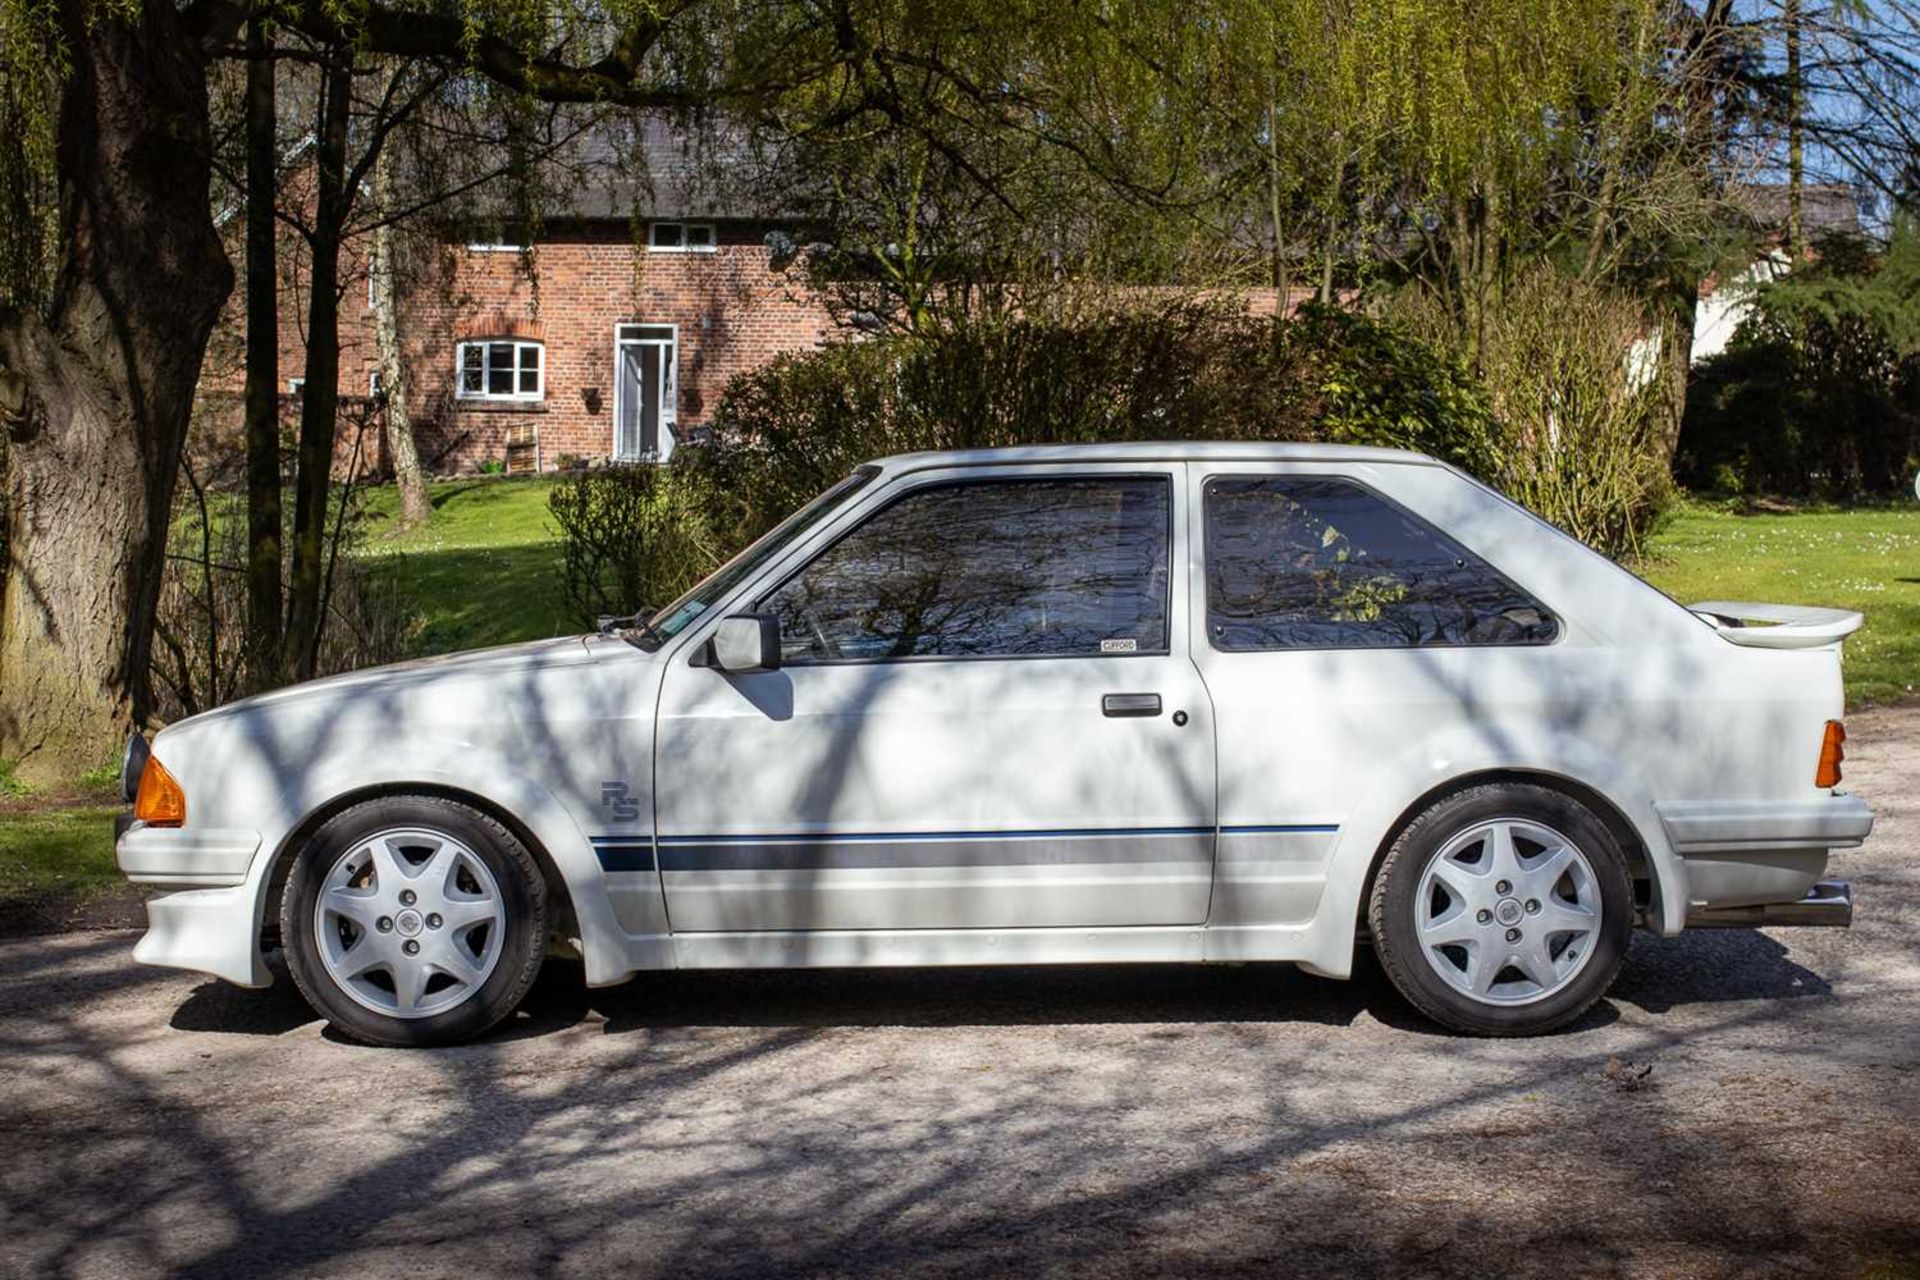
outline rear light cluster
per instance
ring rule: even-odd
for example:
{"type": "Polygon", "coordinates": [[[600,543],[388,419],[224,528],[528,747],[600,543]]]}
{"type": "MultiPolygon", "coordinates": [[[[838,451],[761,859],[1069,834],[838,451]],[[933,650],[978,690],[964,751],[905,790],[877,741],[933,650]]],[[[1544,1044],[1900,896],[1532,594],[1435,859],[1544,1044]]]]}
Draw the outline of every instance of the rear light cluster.
{"type": "Polygon", "coordinates": [[[1844,744],[1846,736],[1843,724],[1835,719],[1826,723],[1815,780],[1816,787],[1830,788],[1838,785],[1842,778],[1841,766],[1844,759],[1844,744]]]}

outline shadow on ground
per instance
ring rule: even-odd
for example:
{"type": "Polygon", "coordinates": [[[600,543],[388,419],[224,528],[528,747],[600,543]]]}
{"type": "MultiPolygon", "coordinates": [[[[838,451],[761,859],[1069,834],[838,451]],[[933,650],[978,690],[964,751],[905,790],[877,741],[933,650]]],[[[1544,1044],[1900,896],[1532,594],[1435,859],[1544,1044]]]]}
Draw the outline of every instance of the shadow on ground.
{"type": "MultiPolygon", "coordinates": [[[[595,1018],[608,1034],[681,1028],[940,1028],[1152,1024],[1309,1024],[1346,1027],[1363,1014],[1408,1035],[1447,1035],[1405,1006],[1369,954],[1362,952],[1352,981],[1322,980],[1285,965],[1179,966],[1175,965],[644,973],[614,988],[587,989],[578,964],[550,961],[516,1018],[489,1036],[489,1040],[548,1034],[595,1018]]],[[[1637,938],[1611,996],[1561,1034],[1602,1027],[1617,1019],[1616,1001],[1656,1014],[1696,1003],[1831,997],[1830,983],[1790,958],[1788,947],[1755,930],[1693,932],[1677,939],[1637,938]]],[[[275,958],[276,985],[256,992],[209,980],[196,987],[169,1022],[177,1030],[276,1035],[316,1020],[275,958]]]]}
{"type": "Polygon", "coordinates": [[[688,1274],[1355,1274],[1407,1267],[1432,1275],[1531,1274],[1769,1274],[1890,1265],[1920,1249],[1913,1138],[1911,1020],[1892,1002],[1831,1021],[1841,1002],[1821,964],[1761,934],[1721,933],[1636,945],[1613,1002],[1557,1038],[1494,1042],[1445,1037],[1410,1015],[1370,965],[1346,984],[1270,966],[663,974],[590,993],[571,964],[550,964],[522,1015],[486,1042],[440,1052],[371,1051],[323,1036],[289,981],[255,992],[126,965],[127,935],[9,947],[0,961],[0,1114],[13,1149],[0,1169],[1,1269],[20,1275],[688,1274]]]}

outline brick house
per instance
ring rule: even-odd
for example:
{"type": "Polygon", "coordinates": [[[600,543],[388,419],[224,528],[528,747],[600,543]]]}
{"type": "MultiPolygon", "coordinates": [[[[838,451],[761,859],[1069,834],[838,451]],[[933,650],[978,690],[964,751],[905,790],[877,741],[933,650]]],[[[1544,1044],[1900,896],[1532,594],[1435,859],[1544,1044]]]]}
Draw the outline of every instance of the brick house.
{"type": "MultiPolygon", "coordinates": [[[[835,331],[825,302],[773,248],[790,223],[692,194],[700,184],[671,137],[657,132],[646,139],[651,176],[643,193],[629,181],[582,193],[546,222],[531,246],[477,239],[449,241],[408,264],[396,324],[420,459],[431,473],[465,473],[498,464],[515,473],[621,461],[663,461],[709,418],[728,379],[786,352],[819,346],[835,331]]],[[[379,358],[369,236],[343,245],[339,454],[343,470],[358,440],[361,474],[386,470],[384,438],[378,427],[379,358]]],[[[244,292],[237,288],[207,354],[198,413],[218,439],[238,440],[244,382],[244,292]]],[[[304,240],[290,232],[280,240],[280,375],[284,419],[295,422],[304,381],[308,287],[304,240]]],[[[239,218],[229,217],[230,257],[242,267],[239,218]]]]}
{"type": "MultiPolygon", "coordinates": [[[[511,461],[513,470],[546,470],[576,462],[662,461],[706,421],[728,379],[788,351],[811,348],[827,340],[834,329],[826,307],[798,271],[776,270],[764,221],[705,216],[647,220],[642,237],[625,216],[551,223],[542,242],[529,248],[487,244],[446,245],[436,279],[410,291],[401,333],[421,454],[433,470],[470,470],[490,460],[511,461]]],[[[370,380],[377,362],[369,344],[365,372],[370,380]]]]}

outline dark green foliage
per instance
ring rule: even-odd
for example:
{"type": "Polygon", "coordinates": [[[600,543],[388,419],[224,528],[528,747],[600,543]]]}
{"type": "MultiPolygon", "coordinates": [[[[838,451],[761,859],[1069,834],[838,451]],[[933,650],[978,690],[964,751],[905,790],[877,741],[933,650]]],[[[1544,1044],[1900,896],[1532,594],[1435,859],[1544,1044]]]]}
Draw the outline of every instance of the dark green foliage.
{"type": "Polygon", "coordinates": [[[1853,241],[1828,241],[1818,262],[1756,293],[1752,315],[1741,325],[1727,351],[1702,364],[1693,374],[1675,470],[1689,486],[1720,491],[1834,497],[1895,493],[1910,485],[1920,453],[1920,235],[1904,221],[1883,256],[1853,241]]]}
{"type": "Polygon", "coordinates": [[[1249,316],[1232,306],[1180,304],[1150,311],[1116,310],[1072,320],[1037,318],[970,324],[932,334],[849,343],[786,358],[734,380],[717,408],[708,441],[675,455],[705,522],[720,546],[737,548],[866,459],[907,451],[1069,442],[1145,440],[1317,440],[1411,448],[1446,458],[1486,476],[1495,470],[1497,430],[1483,398],[1462,367],[1420,342],[1369,318],[1331,309],[1312,309],[1287,323],[1249,316]]]}
{"type": "Polygon", "coordinates": [[[559,482],[548,496],[548,508],[562,535],[563,590],[570,609],[585,623],[603,616],[624,616],[671,600],[716,565],[685,498],[685,484],[674,470],[653,466],[618,466],[574,473],[559,482]]]}

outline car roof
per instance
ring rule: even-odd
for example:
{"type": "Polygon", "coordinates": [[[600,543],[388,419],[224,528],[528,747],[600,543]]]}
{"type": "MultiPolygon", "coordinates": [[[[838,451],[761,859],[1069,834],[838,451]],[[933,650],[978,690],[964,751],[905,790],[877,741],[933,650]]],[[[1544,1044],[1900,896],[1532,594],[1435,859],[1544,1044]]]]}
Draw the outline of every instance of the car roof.
{"type": "Polygon", "coordinates": [[[889,471],[921,470],[934,467],[1010,465],[1035,463],[1116,464],[1168,461],[1231,461],[1345,463],[1390,463],[1444,466],[1434,458],[1408,450],[1322,443],[1207,441],[1170,441],[1044,445],[905,453],[875,459],[872,464],[889,471]]]}

